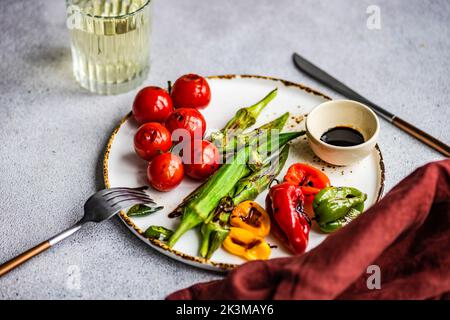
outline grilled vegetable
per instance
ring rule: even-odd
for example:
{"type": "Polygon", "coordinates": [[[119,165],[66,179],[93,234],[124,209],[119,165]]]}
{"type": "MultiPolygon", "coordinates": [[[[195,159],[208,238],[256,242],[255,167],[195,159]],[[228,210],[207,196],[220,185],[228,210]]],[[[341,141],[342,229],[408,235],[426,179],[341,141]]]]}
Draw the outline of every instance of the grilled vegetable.
{"type": "Polygon", "coordinates": [[[249,176],[242,179],[238,182],[235,189],[233,198],[228,197],[223,199],[215,211],[211,214],[203,225],[201,230],[202,236],[202,242],[200,250],[200,255],[209,259],[215,251],[219,248],[223,241],[229,233],[228,221],[229,217],[235,206],[246,200],[253,200],[263,191],[269,186],[282,169],[287,159],[289,152],[289,145],[287,145],[280,151],[279,155],[274,155],[272,162],[265,166],[258,172],[253,173],[249,176]]]}
{"type": "MultiPolygon", "coordinates": [[[[278,118],[250,132],[235,138],[241,141],[245,141],[250,142],[250,141],[262,136],[270,130],[282,130],[286,122],[289,117],[289,113],[286,113],[278,118]]],[[[169,215],[169,217],[177,217],[183,214],[183,209],[188,202],[199,192],[203,185],[201,185],[187,196],[183,200],[169,215]]],[[[233,156],[236,152],[238,143],[236,139],[234,142],[236,147],[230,148],[232,152],[225,154],[225,150],[220,151],[220,147],[218,146],[219,150],[219,154],[224,154],[224,160],[233,154],[233,156]]],[[[212,141],[215,142],[214,137],[212,141]]],[[[228,147],[225,148],[228,149],[228,147]]]]}
{"type": "Polygon", "coordinates": [[[290,114],[288,112],[274,120],[267,123],[253,130],[248,133],[244,133],[237,135],[225,136],[216,136],[217,140],[213,140],[218,147],[221,154],[223,154],[223,158],[224,160],[229,156],[233,154],[238,150],[244,146],[249,144],[256,139],[267,133],[270,130],[274,130],[271,132],[275,133],[275,130],[281,131],[289,117],[290,114]]]}
{"type": "Polygon", "coordinates": [[[279,154],[274,156],[269,164],[265,165],[259,172],[255,172],[248,176],[242,179],[237,183],[234,192],[233,201],[236,205],[246,200],[253,200],[263,191],[268,187],[273,180],[279,173],[283,167],[288,157],[289,153],[289,145],[285,145],[279,154]]]}
{"type": "Polygon", "coordinates": [[[142,217],[147,216],[156,212],[164,208],[162,207],[164,206],[150,207],[142,204],[138,204],[133,206],[127,211],[127,216],[132,217],[142,217]]]}
{"type": "Polygon", "coordinates": [[[276,97],[278,89],[274,89],[267,95],[261,100],[255,104],[249,107],[242,108],[238,110],[233,118],[219,131],[211,134],[211,141],[221,150],[230,150],[232,151],[236,144],[236,136],[240,135],[243,131],[251,126],[256,123],[257,118],[265,107],[276,97]],[[235,141],[232,143],[230,142],[235,141]]]}
{"type": "Polygon", "coordinates": [[[164,241],[168,240],[169,238],[173,233],[173,231],[164,227],[160,226],[151,226],[145,231],[144,235],[149,238],[154,238],[159,240],[164,241]]]}
{"type": "Polygon", "coordinates": [[[209,259],[212,255],[221,245],[229,233],[228,221],[230,215],[233,210],[234,206],[233,201],[231,197],[223,197],[220,202],[214,213],[210,214],[209,216],[201,228],[202,240],[200,251],[200,255],[209,259]]]}
{"type": "Polygon", "coordinates": [[[269,258],[271,251],[270,246],[266,243],[264,239],[255,235],[249,231],[244,229],[232,227],[230,233],[226,238],[223,243],[224,248],[231,253],[242,257],[248,260],[266,260],[269,258]]]}
{"type": "Polygon", "coordinates": [[[256,123],[256,119],[265,107],[276,97],[278,88],[273,90],[261,100],[252,106],[239,109],[235,115],[225,126],[221,131],[224,132],[231,130],[236,131],[242,131],[256,123]]]}
{"type": "MultiPolygon", "coordinates": [[[[169,246],[173,246],[186,231],[197,226],[207,220],[208,216],[217,206],[222,198],[230,194],[234,189],[236,183],[242,178],[248,175],[250,171],[247,164],[251,150],[256,148],[253,144],[238,151],[237,155],[230,162],[225,164],[212,176],[193,193],[195,193],[182,208],[183,214],[180,224],[169,240],[169,246]]],[[[269,134],[256,149],[260,153],[262,158],[267,158],[269,153],[272,154],[277,150],[271,150],[273,141],[279,146],[283,146],[292,140],[305,133],[303,132],[291,132],[289,133],[283,133],[278,136],[276,141],[269,134]]]]}
{"type": "Polygon", "coordinates": [[[320,170],[309,165],[300,163],[297,163],[290,166],[284,178],[284,181],[300,187],[305,197],[305,205],[311,205],[313,201],[316,194],[321,190],[325,188],[330,186],[330,181],[326,174],[320,170]]]}
{"type": "Polygon", "coordinates": [[[286,182],[272,186],[266,199],[266,208],[272,220],[271,227],[275,236],[289,249],[295,254],[302,254],[306,249],[308,242],[311,223],[309,218],[303,210],[304,200],[304,196],[300,187],[286,182]]]}
{"type": "Polygon", "coordinates": [[[328,187],[319,192],[314,199],[313,206],[316,220],[321,230],[327,233],[332,232],[348,224],[360,214],[364,209],[364,203],[368,196],[355,188],[347,187],[328,187]]]}
{"type": "Polygon", "coordinates": [[[249,169],[245,164],[248,159],[248,147],[240,151],[232,162],[222,165],[214,175],[203,184],[192,198],[184,207],[181,221],[168,243],[171,248],[185,232],[197,226],[206,220],[209,213],[216,208],[219,203],[220,199],[230,193],[238,181],[249,173],[249,169]]]}
{"type": "Polygon", "coordinates": [[[270,218],[265,210],[260,205],[253,201],[244,201],[235,207],[230,217],[230,226],[236,227],[247,230],[260,237],[266,237],[270,232],[270,218]]]}

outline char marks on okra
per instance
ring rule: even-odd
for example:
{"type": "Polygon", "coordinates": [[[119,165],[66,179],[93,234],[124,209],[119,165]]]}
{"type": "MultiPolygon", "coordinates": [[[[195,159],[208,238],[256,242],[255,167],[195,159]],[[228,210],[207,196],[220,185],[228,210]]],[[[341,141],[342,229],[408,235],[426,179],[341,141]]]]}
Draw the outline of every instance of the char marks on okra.
{"type": "Polygon", "coordinates": [[[262,192],[269,187],[272,182],[280,172],[284,165],[289,155],[289,145],[285,145],[281,151],[273,156],[271,162],[252,174],[239,180],[234,190],[232,198],[228,197],[223,198],[215,211],[211,213],[202,226],[201,230],[202,236],[202,241],[200,249],[200,255],[205,258],[209,259],[212,255],[220,246],[230,231],[227,225],[229,217],[234,207],[240,203],[247,200],[253,200],[262,192]]]}
{"type": "Polygon", "coordinates": [[[263,140],[261,144],[257,146],[251,145],[245,147],[238,151],[235,157],[229,162],[221,166],[217,172],[207,180],[189,201],[184,204],[182,216],[179,226],[169,240],[169,246],[173,246],[186,231],[200,225],[216,207],[219,203],[220,199],[230,194],[238,181],[251,173],[248,163],[252,150],[257,150],[260,154],[262,161],[265,161],[267,157],[276,152],[280,146],[281,148],[290,141],[304,134],[304,132],[291,132],[278,134],[276,139],[273,140],[269,132],[267,138],[263,140]]]}
{"type": "MultiPolygon", "coordinates": [[[[269,122],[258,128],[253,130],[248,133],[240,135],[243,138],[236,137],[237,140],[249,142],[254,139],[261,136],[270,130],[276,130],[281,131],[289,117],[290,114],[287,112],[281,116],[269,122]]],[[[186,203],[198,194],[203,187],[206,182],[205,182],[192,192],[186,197],[183,200],[168,216],[172,218],[180,216],[186,203]]],[[[228,158],[236,153],[237,148],[233,148],[225,147],[225,149],[229,149],[234,150],[227,154],[223,153],[225,157],[228,158]]],[[[242,144],[236,143],[236,146],[241,145],[242,147],[242,144]]]]}
{"type": "Polygon", "coordinates": [[[205,241],[202,245],[202,255],[209,257],[221,244],[228,231],[217,228],[216,224],[223,227],[228,220],[229,213],[224,210],[217,211],[217,207],[228,197],[236,195],[236,201],[253,198],[268,186],[276,174],[271,177],[270,172],[279,172],[284,164],[289,149],[284,147],[279,160],[267,166],[268,160],[278,154],[280,149],[290,141],[304,134],[304,132],[279,133],[289,117],[288,113],[246,134],[241,132],[255,123],[258,116],[264,108],[276,95],[277,88],[253,106],[240,109],[236,114],[216,136],[213,135],[213,142],[218,136],[222,145],[223,150],[228,150],[231,143],[231,155],[219,170],[187,197],[182,202],[171,215],[177,213],[182,215],[180,223],[168,242],[169,246],[173,246],[186,231],[202,224],[202,231],[205,241]],[[229,130],[240,134],[226,139],[229,130]],[[262,179],[263,174],[268,176],[262,179]]]}

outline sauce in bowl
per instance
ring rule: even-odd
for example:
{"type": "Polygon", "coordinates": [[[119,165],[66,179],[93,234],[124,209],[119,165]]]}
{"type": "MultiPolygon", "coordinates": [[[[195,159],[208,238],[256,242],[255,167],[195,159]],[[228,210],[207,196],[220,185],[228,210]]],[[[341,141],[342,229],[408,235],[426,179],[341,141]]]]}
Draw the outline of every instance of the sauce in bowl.
{"type": "Polygon", "coordinates": [[[365,142],[363,135],[358,131],[352,128],[343,126],[338,126],[328,130],[321,136],[320,140],[328,144],[336,146],[345,147],[355,146],[361,144],[365,142]]]}

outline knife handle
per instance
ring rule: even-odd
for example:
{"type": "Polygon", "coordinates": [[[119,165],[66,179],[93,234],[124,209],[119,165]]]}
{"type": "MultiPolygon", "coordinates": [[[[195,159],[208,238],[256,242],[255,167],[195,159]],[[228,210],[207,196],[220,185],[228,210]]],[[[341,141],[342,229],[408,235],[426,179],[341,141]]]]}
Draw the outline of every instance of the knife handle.
{"type": "Polygon", "coordinates": [[[392,120],[392,124],[411,135],[412,136],[422,142],[439,152],[446,157],[450,157],[450,148],[448,145],[425,132],[404,120],[398,117],[394,117],[392,120]]]}

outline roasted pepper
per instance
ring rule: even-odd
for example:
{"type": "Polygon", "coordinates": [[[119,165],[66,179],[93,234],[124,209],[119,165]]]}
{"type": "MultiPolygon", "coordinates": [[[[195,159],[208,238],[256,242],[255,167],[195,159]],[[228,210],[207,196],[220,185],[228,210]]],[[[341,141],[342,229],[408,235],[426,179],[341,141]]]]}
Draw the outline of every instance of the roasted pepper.
{"type": "Polygon", "coordinates": [[[264,157],[268,158],[272,154],[279,148],[284,146],[290,141],[304,134],[304,132],[287,132],[275,136],[279,139],[272,139],[271,133],[268,133],[268,138],[262,141],[261,144],[253,144],[239,150],[236,155],[230,162],[222,165],[208,180],[192,193],[179,209],[182,213],[182,217],[180,223],[167,243],[172,248],[178,240],[185,232],[207,221],[209,216],[218,205],[221,199],[231,193],[239,180],[249,175],[251,172],[247,165],[250,152],[256,148],[257,151],[264,150],[268,150],[272,152],[264,152],[264,157]],[[274,150],[272,151],[272,145],[274,150]]]}
{"type": "Polygon", "coordinates": [[[319,192],[314,198],[313,207],[315,218],[321,230],[327,233],[332,232],[346,225],[358,216],[364,209],[364,203],[368,196],[355,188],[347,187],[327,187],[319,192]]]}
{"type": "Polygon", "coordinates": [[[290,166],[284,178],[284,181],[300,187],[305,197],[305,205],[310,205],[313,201],[316,194],[321,190],[326,187],[330,186],[330,181],[328,177],[320,170],[306,164],[297,163],[290,166]]]}
{"type": "Polygon", "coordinates": [[[227,237],[223,242],[223,246],[226,250],[232,254],[239,256],[248,260],[266,260],[269,258],[271,251],[270,246],[266,243],[264,239],[255,235],[249,231],[241,228],[232,227],[227,237]]]}
{"type": "Polygon", "coordinates": [[[265,210],[259,205],[253,201],[244,201],[234,208],[231,215],[230,220],[230,226],[241,228],[247,230],[260,237],[266,237],[270,232],[270,218],[265,210]]]}
{"type": "Polygon", "coordinates": [[[200,248],[200,255],[209,259],[212,255],[220,246],[229,232],[229,218],[236,204],[249,200],[253,200],[263,191],[268,187],[279,173],[287,160],[289,153],[289,145],[285,145],[279,153],[274,154],[272,161],[260,170],[242,179],[236,184],[233,197],[229,197],[222,198],[217,208],[207,219],[201,228],[202,238],[202,242],[200,248]]]}
{"type": "Polygon", "coordinates": [[[311,222],[308,216],[304,211],[303,207],[304,203],[304,196],[300,187],[286,182],[276,185],[271,188],[266,199],[266,209],[272,221],[271,227],[274,235],[289,249],[296,254],[300,254],[305,251],[308,243],[311,222]]]}

